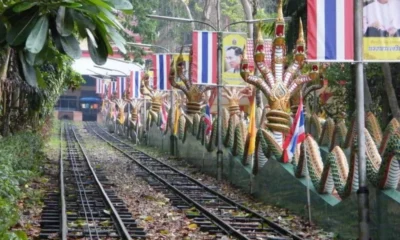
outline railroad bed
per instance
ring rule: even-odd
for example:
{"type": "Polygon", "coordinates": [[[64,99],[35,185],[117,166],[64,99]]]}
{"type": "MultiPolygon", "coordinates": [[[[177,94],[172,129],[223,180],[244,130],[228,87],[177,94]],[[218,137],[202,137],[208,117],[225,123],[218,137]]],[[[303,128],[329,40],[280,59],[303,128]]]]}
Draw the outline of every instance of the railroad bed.
{"type": "Polygon", "coordinates": [[[134,163],[140,166],[144,170],[140,174],[156,189],[164,193],[174,206],[185,211],[187,216],[191,218],[202,230],[215,234],[217,238],[226,235],[234,237],[238,239],[273,239],[277,240],[290,239],[303,239],[284,228],[242,205],[224,196],[187,175],[172,167],[140,151],[134,149],[132,145],[126,143],[121,140],[100,127],[95,123],[86,123],[85,127],[89,133],[95,135],[106,142],[115,149],[119,151],[134,163]]]}
{"type": "Polygon", "coordinates": [[[60,191],[56,193],[49,194],[47,198],[44,202],[45,206],[42,214],[40,239],[45,239],[57,237],[57,239],[135,239],[145,238],[145,233],[142,228],[139,228],[129,212],[123,201],[118,198],[111,188],[110,184],[103,173],[99,170],[94,171],[79,140],[79,136],[75,132],[72,125],[64,123],[60,134],[60,138],[64,137],[66,144],[66,148],[60,150],[60,175],[59,179],[60,191]]]}

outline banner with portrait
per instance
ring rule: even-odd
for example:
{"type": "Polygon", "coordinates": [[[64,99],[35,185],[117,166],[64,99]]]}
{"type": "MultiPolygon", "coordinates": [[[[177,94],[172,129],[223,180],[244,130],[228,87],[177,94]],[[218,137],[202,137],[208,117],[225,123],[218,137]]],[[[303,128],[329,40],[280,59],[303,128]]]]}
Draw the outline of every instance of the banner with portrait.
{"type": "MultiPolygon", "coordinates": [[[[187,53],[182,53],[182,55],[184,62],[184,74],[187,79],[189,79],[189,54],[187,53]]],[[[178,53],[174,53],[173,56],[174,65],[174,69],[176,69],[176,66],[178,58],[180,54],[178,53]]]]}
{"type": "Polygon", "coordinates": [[[363,43],[364,61],[400,61],[400,0],[364,0],[363,15],[363,43]]]}
{"type": "Polygon", "coordinates": [[[244,33],[223,33],[222,37],[223,41],[222,57],[222,83],[225,85],[244,85],[246,84],[242,79],[240,75],[240,65],[241,57],[243,53],[243,48],[247,41],[247,35],[244,33]]]}

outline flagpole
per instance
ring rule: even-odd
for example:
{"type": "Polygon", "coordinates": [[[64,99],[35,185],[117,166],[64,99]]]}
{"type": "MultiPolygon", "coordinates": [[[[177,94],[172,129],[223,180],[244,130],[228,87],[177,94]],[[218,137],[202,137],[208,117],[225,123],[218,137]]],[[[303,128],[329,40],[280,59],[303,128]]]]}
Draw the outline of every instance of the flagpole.
{"type": "Polygon", "coordinates": [[[364,133],[365,123],[364,96],[364,85],[363,58],[362,54],[363,40],[363,0],[354,0],[354,51],[356,74],[356,93],[357,115],[357,124],[358,164],[359,184],[359,188],[357,192],[358,198],[359,228],[359,240],[367,240],[370,238],[369,229],[369,206],[368,197],[369,193],[366,180],[366,170],[365,147],[365,137],[364,133]]]}
{"type": "Polygon", "coordinates": [[[218,56],[217,64],[218,68],[217,70],[218,74],[217,99],[217,110],[218,114],[217,123],[218,136],[217,141],[217,180],[220,181],[222,180],[222,165],[223,158],[222,143],[222,121],[221,96],[222,74],[222,33],[220,32],[221,28],[221,18],[220,20],[221,15],[220,12],[221,8],[220,3],[221,1],[217,0],[217,17],[218,43],[218,47],[217,58],[218,56]]]}

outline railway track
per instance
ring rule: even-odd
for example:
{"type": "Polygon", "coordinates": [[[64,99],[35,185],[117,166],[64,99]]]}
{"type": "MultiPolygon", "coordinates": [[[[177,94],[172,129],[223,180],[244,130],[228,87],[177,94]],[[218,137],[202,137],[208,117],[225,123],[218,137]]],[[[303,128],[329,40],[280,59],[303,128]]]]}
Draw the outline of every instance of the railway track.
{"type": "Polygon", "coordinates": [[[219,237],[226,235],[234,237],[237,239],[273,239],[277,240],[290,239],[303,239],[293,233],[244,206],[224,196],[187,175],[172,167],[140,151],[134,149],[131,145],[124,142],[109,133],[94,123],[86,123],[85,126],[88,132],[93,134],[106,142],[115,149],[119,151],[143,169],[142,175],[154,188],[163,192],[170,200],[173,205],[185,211],[187,216],[191,218],[200,228],[200,230],[207,231],[219,237]]]}
{"type": "Polygon", "coordinates": [[[59,181],[60,189],[59,193],[50,194],[45,201],[45,206],[42,214],[40,239],[56,238],[61,240],[72,239],[144,239],[146,235],[142,228],[138,227],[122,200],[117,197],[111,188],[111,184],[107,180],[105,176],[98,168],[95,172],[80,142],[79,137],[74,130],[72,125],[64,124],[64,134],[60,134],[60,139],[63,135],[66,142],[66,148],[59,151],[60,155],[59,170],[60,174],[59,181]]]}

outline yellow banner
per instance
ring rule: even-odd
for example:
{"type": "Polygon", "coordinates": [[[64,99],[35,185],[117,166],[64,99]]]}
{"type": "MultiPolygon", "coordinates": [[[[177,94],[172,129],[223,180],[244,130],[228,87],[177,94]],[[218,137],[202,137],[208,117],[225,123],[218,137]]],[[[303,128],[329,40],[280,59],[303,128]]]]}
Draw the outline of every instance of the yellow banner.
{"type": "Polygon", "coordinates": [[[372,61],[377,60],[396,61],[400,61],[400,37],[364,37],[363,40],[364,50],[363,48],[364,56],[364,60],[370,60],[372,61]]]}
{"type": "Polygon", "coordinates": [[[242,79],[240,75],[240,63],[243,50],[243,47],[246,43],[246,38],[247,40],[246,34],[242,33],[223,33],[222,69],[222,83],[226,85],[245,85],[245,83],[242,79]]]}
{"type": "MultiPolygon", "coordinates": [[[[185,63],[185,69],[184,71],[186,79],[189,79],[189,54],[187,53],[182,53],[183,59],[185,63]]],[[[180,54],[178,53],[174,54],[173,55],[174,66],[173,66],[176,70],[176,66],[177,60],[180,54]]],[[[177,78],[176,80],[178,84],[181,80],[177,78]]]]}

